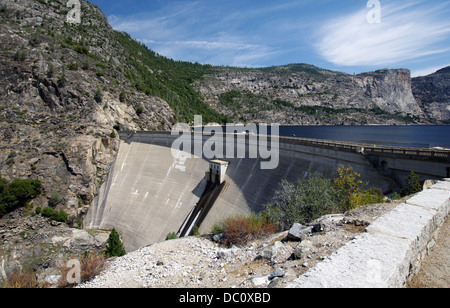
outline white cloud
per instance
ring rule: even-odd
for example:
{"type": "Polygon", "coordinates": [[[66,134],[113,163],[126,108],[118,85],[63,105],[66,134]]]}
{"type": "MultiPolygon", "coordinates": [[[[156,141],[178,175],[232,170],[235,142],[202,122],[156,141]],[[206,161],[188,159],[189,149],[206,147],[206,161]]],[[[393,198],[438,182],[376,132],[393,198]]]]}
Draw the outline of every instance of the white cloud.
{"type": "MultiPolygon", "coordinates": [[[[232,14],[225,14],[217,10],[212,11],[210,2],[191,2],[187,4],[171,6],[168,10],[164,9],[152,12],[144,12],[137,14],[125,16],[110,15],[108,19],[114,29],[127,32],[144,44],[148,44],[151,49],[160,54],[173,59],[213,64],[217,65],[248,66],[256,67],[270,56],[281,51],[277,48],[268,46],[261,38],[249,36],[241,33],[240,23],[243,19],[243,12],[238,11],[232,14]]],[[[251,14],[264,14],[263,10],[253,10],[251,14]]]]}
{"type": "Polygon", "coordinates": [[[371,24],[366,20],[369,9],[365,8],[357,12],[327,22],[317,33],[318,40],[316,47],[320,55],[326,60],[334,64],[342,66],[365,66],[369,65],[378,66],[387,65],[450,51],[450,23],[448,17],[448,2],[432,9],[414,2],[406,5],[382,5],[381,18],[381,24],[371,24]]]}
{"type": "Polygon", "coordinates": [[[445,67],[450,66],[450,63],[446,65],[435,66],[417,70],[412,71],[411,74],[412,77],[426,76],[432,74],[441,69],[445,67]]]}

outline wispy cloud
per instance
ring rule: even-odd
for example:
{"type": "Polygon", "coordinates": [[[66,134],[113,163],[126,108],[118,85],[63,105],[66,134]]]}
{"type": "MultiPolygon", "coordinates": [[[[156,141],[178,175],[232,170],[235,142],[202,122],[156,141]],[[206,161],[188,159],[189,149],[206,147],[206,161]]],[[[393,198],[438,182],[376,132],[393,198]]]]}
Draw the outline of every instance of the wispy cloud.
{"type": "Polygon", "coordinates": [[[430,9],[422,2],[409,2],[409,4],[390,4],[382,5],[382,19],[380,24],[370,24],[367,20],[368,8],[328,21],[317,33],[317,42],[316,47],[319,54],[326,60],[336,65],[343,66],[365,66],[370,65],[381,66],[438,54],[450,51],[450,38],[449,1],[445,2],[430,9]]]}
{"type": "MultiPolygon", "coordinates": [[[[288,35],[284,38],[273,34],[280,25],[279,31],[289,31],[281,28],[282,22],[286,19],[284,14],[306,3],[300,3],[296,0],[289,0],[282,3],[267,1],[256,4],[251,1],[237,1],[228,2],[214,1],[168,1],[158,10],[123,16],[118,14],[107,16],[114,29],[127,32],[145,44],[158,53],[171,58],[182,60],[220,65],[242,66],[253,67],[262,66],[273,58],[286,52],[287,48],[280,47],[279,41],[283,39],[288,40],[288,35]]],[[[291,32],[298,31],[295,27],[291,32]]]]}
{"type": "Polygon", "coordinates": [[[434,66],[422,69],[417,70],[413,70],[411,73],[412,77],[426,76],[432,74],[445,67],[450,66],[450,62],[449,64],[445,65],[434,66]]]}

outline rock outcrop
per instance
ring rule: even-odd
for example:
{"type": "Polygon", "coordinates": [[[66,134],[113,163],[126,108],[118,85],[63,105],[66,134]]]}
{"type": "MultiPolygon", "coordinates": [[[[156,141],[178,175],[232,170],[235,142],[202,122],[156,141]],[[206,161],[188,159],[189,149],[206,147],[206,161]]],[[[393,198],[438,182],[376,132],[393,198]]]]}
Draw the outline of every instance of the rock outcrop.
{"type": "Polygon", "coordinates": [[[305,64],[291,65],[261,69],[216,68],[202,80],[197,82],[197,87],[210,105],[217,110],[244,121],[276,122],[286,124],[308,125],[325,124],[401,124],[418,122],[421,111],[411,91],[411,82],[410,71],[406,69],[390,70],[380,70],[375,72],[352,75],[325,70],[305,64]]]}
{"type": "Polygon", "coordinates": [[[109,231],[92,230],[88,231],[84,230],[69,228],[66,224],[57,222],[51,220],[40,216],[28,215],[24,215],[18,210],[7,215],[0,220],[0,282],[5,280],[14,272],[25,269],[32,269],[38,272],[41,280],[44,281],[50,277],[61,274],[56,267],[64,267],[64,262],[70,259],[82,257],[87,252],[92,251],[104,251],[106,246],[109,235],[109,231]]]}
{"type": "Polygon", "coordinates": [[[417,77],[412,79],[412,90],[416,99],[424,113],[428,118],[435,119],[442,121],[447,124],[450,123],[450,67],[446,67],[430,75],[422,77],[417,77]]]}
{"type": "MultiPolygon", "coordinates": [[[[167,102],[160,98],[137,91],[133,84],[124,76],[125,69],[119,66],[127,51],[119,41],[116,33],[96,6],[82,1],[83,23],[79,26],[66,24],[66,1],[42,1],[20,0],[0,3],[0,163],[0,175],[9,180],[16,178],[29,178],[42,180],[44,189],[43,195],[34,202],[35,206],[46,206],[51,193],[57,191],[61,196],[61,204],[70,214],[77,215],[77,207],[90,204],[98,192],[100,186],[106,177],[117,153],[119,144],[117,130],[141,130],[168,129],[174,114],[167,102]]],[[[129,66],[127,73],[132,75],[134,67],[129,66]]]]}

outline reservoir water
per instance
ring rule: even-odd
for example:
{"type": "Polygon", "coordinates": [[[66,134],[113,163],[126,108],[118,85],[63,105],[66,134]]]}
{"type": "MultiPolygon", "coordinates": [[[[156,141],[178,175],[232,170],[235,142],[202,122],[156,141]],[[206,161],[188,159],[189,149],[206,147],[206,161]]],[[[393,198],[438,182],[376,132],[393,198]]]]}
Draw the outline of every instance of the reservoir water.
{"type": "Polygon", "coordinates": [[[361,143],[370,144],[416,148],[432,148],[437,147],[446,148],[450,148],[450,126],[447,125],[443,126],[280,126],[280,136],[320,139],[361,143]]]}

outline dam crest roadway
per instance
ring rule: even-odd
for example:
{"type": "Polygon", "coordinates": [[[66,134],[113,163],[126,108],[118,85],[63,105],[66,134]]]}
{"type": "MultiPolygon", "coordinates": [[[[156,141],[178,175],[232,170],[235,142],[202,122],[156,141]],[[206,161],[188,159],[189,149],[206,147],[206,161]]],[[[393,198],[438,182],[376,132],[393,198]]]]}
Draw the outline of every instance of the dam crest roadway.
{"type": "MultiPolygon", "coordinates": [[[[232,135],[236,151],[244,150],[246,154],[245,158],[220,159],[215,165],[226,165],[225,173],[212,175],[213,163],[204,157],[180,155],[174,158],[172,154],[172,146],[179,137],[168,132],[120,132],[120,150],[107,178],[91,206],[83,223],[84,229],[109,229],[116,228],[122,236],[126,251],[132,251],[165,240],[167,234],[175,232],[181,235],[189,235],[192,231],[193,223],[198,224],[200,233],[208,233],[215,222],[234,215],[246,215],[262,211],[265,204],[270,202],[283,179],[294,181],[313,172],[318,172],[330,177],[334,176],[339,165],[351,166],[371,186],[379,187],[386,193],[399,188],[404,184],[403,179],[412,171],[419,175],[420,181],[450,177],[450,150],[438,149],[416,149],[286,137],[280,137],[277,150],[279,154],[279,166],[272,170],[264,170],[260,167],[266,160],[253,157],[249,151],[251,140],[250,135],[232,135]]],[[[211,136],[202,134],[201,138],[203,146],[211,136]]],[[[223,134],[222,138],[231,137],[227,134],[223,134]]],[[[191,133],[192,141],[196,137],[191,133]]]]}

